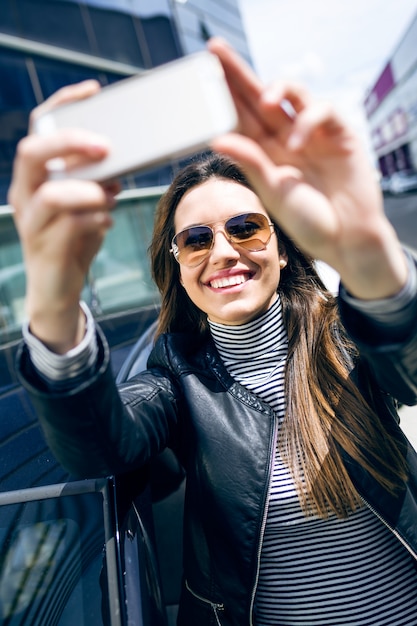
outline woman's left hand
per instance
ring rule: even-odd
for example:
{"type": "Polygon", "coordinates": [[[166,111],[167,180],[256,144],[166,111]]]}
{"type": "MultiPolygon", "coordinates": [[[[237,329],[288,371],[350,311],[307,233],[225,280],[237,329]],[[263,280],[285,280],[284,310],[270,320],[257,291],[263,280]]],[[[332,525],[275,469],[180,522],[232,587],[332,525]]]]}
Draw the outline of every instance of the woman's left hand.
{"type": "Polygon", "coordinates": [[[218,56],[223,66],[239,116],[239,131],[220,137],[212,143],[213,149],[226,154],[240,163],[271,216],[305,253],[324,261],[338,271],[347,289],[356,297],[367,299],[388,297],[396,294],[406,282],[407,272],[406,260],[395,232],[384,214],[383,201],[375,173],[362,143],[332,108],[326,104],[315,101],[302,87],[288,84],[276,84],[264,87],[249,66],[222,40],[214,39],[209,42],[209,49],[218,56]]]}

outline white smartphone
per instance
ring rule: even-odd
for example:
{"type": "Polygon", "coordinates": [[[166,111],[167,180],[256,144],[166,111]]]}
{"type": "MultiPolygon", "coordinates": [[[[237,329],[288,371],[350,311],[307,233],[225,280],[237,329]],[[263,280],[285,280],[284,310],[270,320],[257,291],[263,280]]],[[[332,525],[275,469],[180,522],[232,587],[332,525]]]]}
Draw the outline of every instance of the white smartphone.
{"type": "Polygon", "coordinates": [[[34,131],[41,134],[49,134],[60,128],[85,128],[105,136],[110,144],[110,153],[103,161],[67,171],[62,159],[54,159],[50,169],[52,177],[70,177],[103,181],[146,168],[162,164],[172,159],[187,156],[205,149],[213,138],[234,129],[237,123],[237,114],[220,62],[217,57],[206,50],[182,58],[103,88],[100,92],[88,99],[60,106],[42,116],[35,122],[34,131]]]}

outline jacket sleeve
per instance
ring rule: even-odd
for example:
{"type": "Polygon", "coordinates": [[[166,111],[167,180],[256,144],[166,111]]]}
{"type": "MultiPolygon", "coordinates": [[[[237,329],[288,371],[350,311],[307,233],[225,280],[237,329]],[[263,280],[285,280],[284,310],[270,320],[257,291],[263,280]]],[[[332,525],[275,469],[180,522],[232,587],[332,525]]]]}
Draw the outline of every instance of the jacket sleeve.
{"type": "Polygon", "coordinates": [[[73,475],[80,478],[107,476],[132,470],[142,465],[164,448],[171,439],[177,420],[177,400],[175,388],[170,379],[160,370],[148,371],[117,388],[111,369],[109,350],[105,341],[100,341],[98,366],[95,375],[68,392],[54,393],[47,389],[38,376],[32,364],[25,343],[21,347],[16,361],[20,379],[30,396],[49,447],[63,467],[73,475]]]}
{"type": "MultiPolygon", "coordinates": [[[[372,315],[365,314],[355,308],[344,298],[342,289],[339,295],[339,305],[342,321],[347,331],[359,349],[361,357],[367,361],[380,388],[395,398],[402,404],[412,405],[417,404],[417,289],[413,289],[412,297],[407,305],[406,311],[394,314],[382,325],[372,319],[372,315]]],[[[417,270],[417,258],[411,257],[413,271],[417,270]]]]}

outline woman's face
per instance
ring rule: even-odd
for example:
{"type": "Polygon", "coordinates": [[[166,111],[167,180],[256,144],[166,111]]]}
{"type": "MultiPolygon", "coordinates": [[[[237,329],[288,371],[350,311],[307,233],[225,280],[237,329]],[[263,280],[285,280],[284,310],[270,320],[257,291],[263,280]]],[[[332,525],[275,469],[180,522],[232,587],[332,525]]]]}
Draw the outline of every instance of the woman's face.
{"type": "Polygon", "coordinates": [[[174,222],[176,234],[188,227],[200,224],[215,224],[214,244],[207,258],[197,267],[180,266],[181,283],[193,303],[201,310],[207,314],[210,320],[221,324],[236,325],[245,323],[257,317],[268,309],[277,297],[276,293],[280,275],[280,259],[282,264],[286,264],[286,257],[279,254],[275,232],[264,249],[257,251],[249,251],[228,241],[223,230],[223,222],[233,216],[253,212],[268,216],[258,198],[251,190],[240,184],[225,179],[212,179],[186,192],[177,207],[174,222]]]}

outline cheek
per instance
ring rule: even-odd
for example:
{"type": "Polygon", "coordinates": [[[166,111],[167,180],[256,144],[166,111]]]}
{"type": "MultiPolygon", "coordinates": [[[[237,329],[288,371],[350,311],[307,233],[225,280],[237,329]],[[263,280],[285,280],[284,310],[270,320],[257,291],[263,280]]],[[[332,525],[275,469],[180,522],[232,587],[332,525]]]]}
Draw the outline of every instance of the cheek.
{"type": "Polygon", "coordinates": [[[186,292],[189,294],[194,290],[198,284],[198,278],[196,272],[195,274],[186,268],[180,270],[179,282],[186,292]]]}

